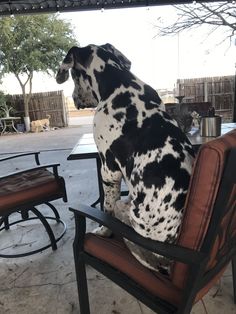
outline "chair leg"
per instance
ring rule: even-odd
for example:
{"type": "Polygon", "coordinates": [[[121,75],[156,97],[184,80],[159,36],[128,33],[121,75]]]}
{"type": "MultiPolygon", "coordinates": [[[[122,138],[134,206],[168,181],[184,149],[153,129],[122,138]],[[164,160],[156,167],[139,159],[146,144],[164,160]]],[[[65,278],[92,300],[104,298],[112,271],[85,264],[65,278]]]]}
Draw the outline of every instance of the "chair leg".
{"type": "Polygon", "coordinates": [[[35,208],[31,208],[31,210],[35,215],[36,216],[38,217],[44,226],[47,232],[50,239],[51,243],[52,250],[56,250],[57,248],[56,240],[52,230],[49,224],[44,216],[35,208]]]}
{"type": "Polygon", "coordinates": [[[79,298],[80,310],[80,314],[90,314],[88,291],[87,281],[86,270],[84,261],[81,255],[79,254],[78,253],[78,249],[77,251],[75,245],[74,248],[74,257],[76,276],[77,282],[77,286],[79,298]]]}
{"type": "Polygon", "coordinates": [[[9,216],[8,215],[3,217],[0,219],[0,228],[3,223],[4,225],[3,229],[2,227],[1,230],[6,229],[4,230],[9,230],[10,227],[9,222],[9,216]]]}
{"type": "Polygon", "coordinates": [[[29,210],[21,210],[21,215],[23,220],[25,220],[29,219],[29,210]]]}
{"type": "Polygon", "coordinates": [[[50,207],[54,214],[56,219],[57,219],[58,222],[60,220],[60,216],[57,210],[51,203],[47,202],[44,203],[49,207],[50,207]]]}
{"type": "Polygon", "coordinates": [[[5,230],[9,230],[10,226],[9,225],[9,216],[6,216],[4,220],[4,222],[5,230]]]}
{"type": "Polygon", "coordinates": [[[232,259],[232,274],[233,286],[233,290],[234,302],[236,305],[236,257],[235,255],[232,259]]]}

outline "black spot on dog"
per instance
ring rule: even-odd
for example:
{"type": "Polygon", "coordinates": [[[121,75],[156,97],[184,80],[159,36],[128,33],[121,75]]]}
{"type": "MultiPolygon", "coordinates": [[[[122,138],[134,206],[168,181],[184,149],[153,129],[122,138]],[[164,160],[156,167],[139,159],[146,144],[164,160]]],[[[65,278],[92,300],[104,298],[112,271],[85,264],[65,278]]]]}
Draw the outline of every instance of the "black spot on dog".
{"type": "Polygon", "coordinates": [[[176,235],[169,234],[168,233],[164,242],[173,243],[176,239],[176,235]]]}
{"type": "Polygon", "coordinates": [[[114,97],[113,101],[112,102],[112,108],[115,109],[124,108],[131,104],[131,96],[129,92],[124,92],[126,93],[121,93],[114,97]]]}
{"type": "Polygon", "coordinates": [[[178,195],[174,203],[172,204],[178,212],[182,210],[183,209],[186,197],[186,196],[187,195],[182,193],[178,195]]]}
{"type": "Polygon", "coordinates": [[[115,90],[119,88],[122,84],[125,88],[132,86],[135,88],[140,90],[141,88],[138,84],[134,82],[135,78],[132,73],[128,71],[122,70],[115,67],[109,64],[106,64],[104,70],[105,71],[100,72],[96,70],[94,70],[94,74],[97,82],[101,100],[106,100],[109,96],[113,94],[115,90]],[[103,83],[106,82],[106,84],[103,83]]]}
{"type": "MultiPolygon", "coordinates": [[[[90,76],[87,76],[89,83],[90,87],[92,87],[92,80],[90,76]]],[[[93,90],[93,94],[97,95],[94,93],[94,92],[93,90]]]]}
{"type": "Polygon", "coordinates": [[[181,138],[181,131],[175,126],[171,123],[167,122],[158,114],[154,114],[150,117],[145,118],[143,122],[142,128],[136,129],[136,138],[140,139],[136,149],[140,154],[145,154],[149,151],[158,149],[158,148],[162,149],[168,136],[175,138],[181,138]]]}
{"type": "Polygon", "coordinates": [[[103,45],[102,48],[105,48],[103,49],[99,49],[97,50],[97,54],[105,63],[109,62],[109,60],[113,61],[114,63],[118,65],[124,69],[126,69],[127,64],[127,60],[126,62],[121,54],[119,57],[113,54],[109,49],[107,45],[103,45]],[[125,64],[126,66],[123,65],[125,64]]]}
{"type": "Polygon", "coordinates": [[[111,55],[112,57],[112,54],[111,54],[107,51],[103,49],[98,49],[97,52],[98,57],[99,57],[106,63],[107,63],[111,55]]]}
{"type": "MultiPolygon", "coordinates": [[[[190,143],[189,143],[190,145],[189,146],[187,145],[184,146],[185,150],[193,157],[195,157],[195,152],[190,143]]],[[[189,141],[187,137],[187,142],[189,142],[189,141]]]]}
{"type": "Polygon", "coordinates": [[[108,107],[106,103],[104,106],[104,108],[103,112],[107,115],[109,114],[108,107]]]}
{"type": "Polygon", "coordinates": [[[72,68],[71,71],[71,75],[74,81],[75,80],[79,82],[79,79],[81,75],[81,73],[79,69],[72,68]]]}
{"type": "Polygon", "coordinates": [[[134,208],[133,211],[134,215],[138,218],[140,217],[139,213],[139,209],[138,208],[134,208]]]}
{"type": "Polygon", "coordinates": [[[92,86],[92,84],[91,77],[88,75],[87,75],[86,71],[81,69],[82,70],[77,70],[76,68],[76,72],[79,72],[85,82],[87,79],[92,86]]]}
{"type": "Polygon", "coordinates": [[[161,100],[158,94],[153,88],[148,85],[144,85],[144,94],[139,96],[140,100],[145,104],[145,108],[148,110],[156,108],[160,105],[161,101],[161,100]]]}
{"type": "Polygon", "coordinates": [[[110,130],[114,128],[114,125],[113,124],[109,126],[110,130]]]}
{"type": "Polygon", "coordinates": [[[152,188],[150,187],[154,186],[157,188],[161,188],[165,183],[165,174],[164,169],[160,171],[163,173],[159,173],[158,168],[159,168],[157,162],[153,162],[148,164],[147,164],[144,169],[143,176],[143,181],[145,185],[148,188],[152,188]]]}
{"type": "Polygon", "coordinates": [[[138,192],[137,199],[138,203],[143,203],[145,196],[146,195],[142,192],[138,192]]]}
{"type": "Polygon", "coordinates": [[[134,141],[134,143],[129,143],[132,145],[133,149],[134,148],[133,144],[137,141],[137,138],[134,138],[138,135],[135,136],[135,134],[138,129],[137,127],[138,123],[136,119],[130,120],[126,119],[125,123],[122,128],[122,133],[126,135],[127,141],[132,138],[134,141]]]}
{"type": "Polygon", "coordinates": [[[133,176],[132,180],[131,181],[132,185],[135,186],[139,183],[140,179],[140,177],[136,172],[133,176]]]}
{"type": "Polygon", "coordinates": [[[134,165],[134,160],[131,156],[127,161],[126,166],[126,174],[128,178],[130,178],[134,165]]]}
{"type": "Polygon", "coordinates": [[[127,120],[132,120],[136,119],[138,115],[138,111],[136,107],[133,105],[129,106],[128,106],[126,113],[126,116],[127,120]]]}
{"type": "Polygon", "coordinates": [[[182,161],[184,161],[185,157],[184,153],[183,152],[183,145],[175,138],[173,138],[170,140],[170,144],[173,146],[173,150],[179,154],[181,162],[182,161]]]}
{"type": "Polygon", "coordinates": [[[166,195],[163,201],[165,202],[163,203],[169,203],[171,199],[171,194],[170,193],[166,195]]]}
{"type": "Polygon", "coordinates": [[[85,67],[87,67],[89,64],[89,60],[91,56],[93,51],[90,45],[85,47],[81,48],[74,47],[77,48],[73,54],[74,58],[76,62],[81,64],[85,67]]]}
{"type": "Polygon", "coordinates": [[[166,218],[162,217],[156,221],[153,225],[154,226],[160,225],[159,224],[164,222],[166,220],[164,219],[166,218]]]}
{"type": "Polygon", "coordinates": [[[188,170],[183,169],[179,169],[179,174],[180,175],[176,176],[174,185],[174,189],[177,190],[181,189],[182,188],[183,190],[187,190],[188,189],[190,176],[188,172],[186,171],[188,170]]]}
{"type": "Polygon", "coordinates": [[[162,217],[159,219],[159,223],[161,223],[165,221],[165,219],[166,218],[162,217]]]}
{"type": "Polygon", "coordinates": [[[135,206],[136,206],[137,209],[138,207],[138,206],[144,202],[145,194],[142,192],[138,192],[136,199],[134,199],[134,202],[133,200],[135,206]]]}
{"type": "Polygon", "coordinates": [[[173,178],[174,182],[174,189],[177,190],[182,189],[186,190],[188,187],[189,179],[190,177],[188,172],[184,169],[180,169],[180,160],[176,158],[170,154],[166,154],[160,162],[155,161],[150,163],[145,166],[143,174],[143,182],[145,182],[146,187],[150,188],[154,185],[158,189],[162,188],[165,183],[167,177],[173,178]]]}
{"type": "Polygon", "coordinates": [[[115,116],[113,116],[116,120],[120,122],[122,119],[123,117],[124,119],[125,114],[123,112],[119,112],[115,114],[113,115],[115,116]]]}
{"type": "Polygon", "coordinates": [[[114,156],[110,150],[107,150],[106,152],[105,159],[107,166],[109,169],[110,170],[114,172],[117,171],[119,171],[119,167],[115,161],[115,160],[114,156]]]}
{"type": "Polygon", "coordinates": [[[128,141],[127,137],[123,136],[121,136],[116,140],[114,141],[110,147],[110,149],[116,157],[117,159],[120,163],[122,167],[125,167],[126,165],[126,161],[132,156],[133,150],[131,143],[128,141]]]}

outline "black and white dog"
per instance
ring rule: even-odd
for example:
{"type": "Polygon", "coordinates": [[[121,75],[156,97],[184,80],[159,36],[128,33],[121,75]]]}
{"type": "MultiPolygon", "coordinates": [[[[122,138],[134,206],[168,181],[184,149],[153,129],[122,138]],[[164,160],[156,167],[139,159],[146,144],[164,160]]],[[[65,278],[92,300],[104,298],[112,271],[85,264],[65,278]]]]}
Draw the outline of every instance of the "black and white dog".
{"type": "MultiPolygon", "coordinates": [[[[59,84],[68,80],[70,68],[75,87],[73,94],[74,103],[78,109],[88,107],[97,107],[94,119],[94,137],[102,162],[102,175],[105,197],[104,206],[105,210],[132,227],[141,235],[148,238],[165,242],[174,242],[177,238],[190,177],[194,153],[190,143],[175,121],[163,109],[161,100],[156,91],[143,82],[130,72],[131,63],[123,54],[110,44],[106,44],[101,46],[91,45],[82,48],[74,47],[70,49],[57,74],[56,79],[59,84]],[[120,201],[120,185],[123,177],[129,190],[129,200],[125,202],[120,201]]],[[[145,250],[127,241],[128,246],[133,254],[141,263],[150,268],[161,271],[168,271],[169,261],[157,255],[145,250]]],[[[99,235],[109,236],[109,230],[102,227],[95,230],[99,235]]]]}

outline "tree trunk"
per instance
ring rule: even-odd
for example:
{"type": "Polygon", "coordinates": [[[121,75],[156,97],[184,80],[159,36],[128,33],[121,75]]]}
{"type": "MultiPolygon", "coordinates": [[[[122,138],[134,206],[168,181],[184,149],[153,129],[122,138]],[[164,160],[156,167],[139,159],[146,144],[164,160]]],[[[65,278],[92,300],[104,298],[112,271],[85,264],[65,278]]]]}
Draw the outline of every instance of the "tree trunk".
{"type": "Polygon", "coordinates": [[[25,85],[22,89],[23,94],[24,110],[24,120],[25,128],[26,132],[29,132],[30,130],[30,125],[29,108],[29,98],[26,93],[25,90],[25,85]]]}
{"type": "Polygon", "coordinates": [[[28,116],[24,116],[24,119],[25,131],[28,132],[31,130],[30,123],[30,117],[28,116]]]}
{"type": "Polygon", "coordinates": [[[15,73],[15,75],[21,87],[23,96],[24,110],[24,120],[26,132],[29,132],[30,130],[30,126],[29,107],[29,102],[31,98],[32,92],[32,86],[33,72],[27,73],[28,77],[24,84],[20,78],[18,74],[15,73]],[[26,91],[26,87],[28,82],[29,84],[29,92],[27,95],[26,91]]]}

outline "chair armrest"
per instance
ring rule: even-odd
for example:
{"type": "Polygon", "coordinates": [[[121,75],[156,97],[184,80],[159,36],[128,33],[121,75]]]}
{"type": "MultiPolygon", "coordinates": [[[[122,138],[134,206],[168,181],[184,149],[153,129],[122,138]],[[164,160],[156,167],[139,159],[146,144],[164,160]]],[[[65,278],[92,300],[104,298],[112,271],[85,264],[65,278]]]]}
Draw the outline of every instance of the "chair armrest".
{"type": "Polygon", "coordinates": [[[39,156],[40,152],[26,152],[28,153],[23,153],[15,155],[10,156],[3,158],[0,159],[0,162],[16,158],[30,155],[34,155],[36,164],[39,165],[40,165],[39,158],[39,156]]]}
{"type": "MultiPolygon", "coordinates": [[[[206,259],[206,255],[201,252],[196,251],[173,244],[161,242],[156,240],[152,240],[144,237],[139,234],[133,229],[116,218],[98,209],[87,206],[88,205],[79,204],[79,209],[68,208],[73,212],[75,216],[75,223],[78,223],[79,219],[88,218],[92,220],[109,228],[113,233],[118,235],[131,241],[136,244],[141,246],[155,253],[159,254],[168,258],[172,259],[191,265],[198,265],[206,259]]],[[[78,230],[78,228],[75,229],[78,230]]]]}
{"type": "Polygon", "coordinates": [[[0,176],[0,180],[16,175],[29,172],[31,171],[35,171],[35,170],[51,168],[53,169],[53,173],[55,177],[55,178],[59,178],[58,171],[58,166],[61,164],[46,164],[44,165],[40,165],[36,167],[32,168],[30,168],[15,172],[2,176],[0,176]]]}

